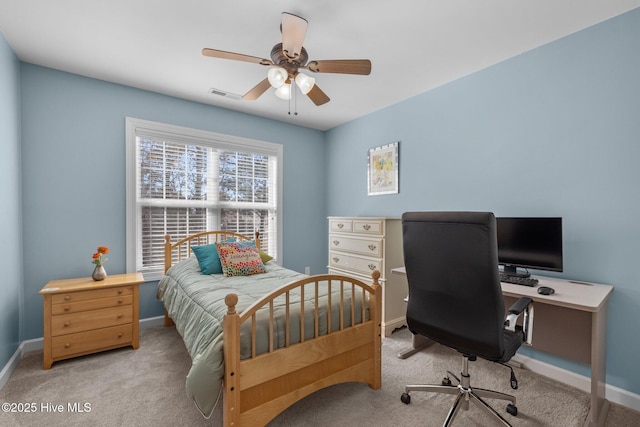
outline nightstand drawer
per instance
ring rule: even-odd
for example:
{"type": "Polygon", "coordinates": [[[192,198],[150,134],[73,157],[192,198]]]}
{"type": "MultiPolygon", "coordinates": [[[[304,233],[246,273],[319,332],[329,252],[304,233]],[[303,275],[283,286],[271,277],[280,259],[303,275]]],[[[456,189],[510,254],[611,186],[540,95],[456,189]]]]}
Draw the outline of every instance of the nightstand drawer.
{"type": "Polygon", "coordinates": [[[97,309],[123,306],[132,304],[133,299],[133,295],[127,295],[125,296],[106,298],[68,303],[58,304],[52,305],[52,315],[56,315],[76,313],[78,312],[97,309]]]}
{"type": "Polygon", "coordinates": [[[383,240],[374,238],[362,238],[346,237],[338,235],[330,235],[329,244],[331,250],[355,253],[376,257],[382,257],[383,251],[383,240]]]}
{"type": "Polygon", "coordinates": [[[90,311],[85,311],[71,314],[52,316],[51,323],[51,335],[56,336],[75,333],[78,332],[124,324],[132,322],[133,316],[132,306],[127,306],[102,309],[90,311]]]}
{"type": "Polygon", "coordinates": [[[132,343],[133,334],[131,324],[71,334],[52,338],[52,357],[55,359],[61,359],[84,353],[88,353],[100,350],[124,346],[132,343]]]}
{"type": "Polygon", "coordinates": [[[382,267],[382,259],[377,259],[344,254],[331,251],[329,257],[330,267],[338,268],[343,270],[352,271],[359,274],[370,275],[373,270],[376,269],[380,271],[385,271],[382,267]]]}
{"type": "Polygon", "coordinates": [[[125,287],[121,287],[105,288],[93,290],[61,293],[52,295],[52,304],[58,304],[82,301],[103,298],[115,297],[129,295],[133,295],[133,287],[129,286],[125,287]]]}

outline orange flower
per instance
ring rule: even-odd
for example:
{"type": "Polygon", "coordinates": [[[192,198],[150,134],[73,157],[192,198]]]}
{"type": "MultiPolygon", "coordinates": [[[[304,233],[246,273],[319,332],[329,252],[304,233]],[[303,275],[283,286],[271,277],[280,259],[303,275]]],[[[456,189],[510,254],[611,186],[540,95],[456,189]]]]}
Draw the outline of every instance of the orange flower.
{"type": "Polygon", "coordinates": [[[109,253],[109,248],[105,246],[100,246],[97,248],[97,252],[92,255],[92,259],[93,257],[92,263],[98,266],[101,266],[108,260],[105,256],[103,259],[103,255],[105,255],[109,253]]]}

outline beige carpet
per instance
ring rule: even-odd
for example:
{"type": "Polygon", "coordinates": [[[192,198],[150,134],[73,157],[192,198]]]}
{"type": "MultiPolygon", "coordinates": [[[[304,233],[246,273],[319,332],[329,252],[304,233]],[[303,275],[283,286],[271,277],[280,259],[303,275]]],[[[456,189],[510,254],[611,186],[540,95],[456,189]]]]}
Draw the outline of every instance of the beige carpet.
{"type": "MultiPolygon", "coordinates": [[[[205,420],[185,394],[184,381],[191,362],[180,337],[173,328],[159,328],[142,329],[140,350],[122,349],[55,363],[50,371],[42,370],[42,352],[28,353],[0,393],[0,401],[25,405],[36,412],[0,412],[0,426],[221,426],[221,411],[217,410],[210,420],[205,420]]],[[[400,330],[383,340],[383,388],[375,391],[362,384],[343,384],[319,391],[289,408],[270,423],[269,427],[284,426],[441,426],[454,397],[450,396],[413,392],[410,406],[399,402],[405,383],[439,383],[447,369],[459,373],[462,358],[442,346],[434,346],[405,360],[397,359],[395,355],[410,344],[410,333],[406,330],[400,330]]],[[[588,394],[527,371],[516,370],[520,387],[515,392],[509,388],[509,369],[480,360],[470,364],[473,386],[496,389],[516,395],[519,412],[517,417],[506,414],[504,402],[487,400],[515,426],[582,426],[587,413],[588,394]]],[[[613,404],[607,420],[607,427],[640,426],[640,413],[613,404]]],[[[469,411],[461,411],[454,426],[490,426],[496,423],[472,404],[469,411]]]]}

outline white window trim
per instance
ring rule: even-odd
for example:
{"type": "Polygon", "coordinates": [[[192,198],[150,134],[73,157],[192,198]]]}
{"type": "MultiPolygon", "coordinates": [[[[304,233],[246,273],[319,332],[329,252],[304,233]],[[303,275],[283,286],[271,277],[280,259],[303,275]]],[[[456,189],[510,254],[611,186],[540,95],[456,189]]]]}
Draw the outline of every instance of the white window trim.
{"type": "MultiPolygon", "coordinates": [[[[136,254],[137,248],[138,223],[136,211],[136,173],[137,169],[136,146],[136,138],[137,134],[156,135],[165,139],[171,139],[171,135],[175,135],[177,140],[182,142],[191,141],[200,145],[213,145],[226,149],[278,156],[276,180],[277,216],[276,232],[277,244],[277,254],[275,258],[282,263],[282,232],[283,216],[282,212],[283,188],[283,146],[280,144],[228,135],[202,130],[178,126],[134,118],[126,117],[125,123],[126,143],[126,242],[126,269],[127,273],[136,272],[137,266],[136,254]]],[[[163,275],[163,271],[144,272],[144,281],[159,280],[163,275]]]]}

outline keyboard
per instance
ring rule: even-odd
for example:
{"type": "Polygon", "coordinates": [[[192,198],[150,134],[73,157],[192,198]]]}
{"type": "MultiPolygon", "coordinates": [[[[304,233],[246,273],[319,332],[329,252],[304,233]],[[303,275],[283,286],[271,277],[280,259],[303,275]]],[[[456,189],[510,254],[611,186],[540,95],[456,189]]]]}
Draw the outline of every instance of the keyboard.
{"type": "Polygon", "coordinates": [[[538,284],[538,280],[533,278],[527,277],[528,278],[523,277],[513,276],[500,273],[499,277],[501,282],[532,287],[536,286],[538,284]]]}

